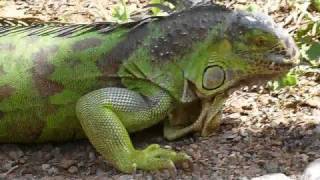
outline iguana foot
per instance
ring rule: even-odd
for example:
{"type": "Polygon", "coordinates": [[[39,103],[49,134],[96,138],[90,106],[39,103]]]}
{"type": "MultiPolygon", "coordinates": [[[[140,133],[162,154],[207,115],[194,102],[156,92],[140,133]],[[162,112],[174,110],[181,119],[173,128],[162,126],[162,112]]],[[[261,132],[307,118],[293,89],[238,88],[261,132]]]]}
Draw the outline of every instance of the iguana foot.
{"type": "Polygon", "coordinates": [[[142,150],[138,150],[134,153],[132,154],[132,158],[131,158],[133,163],[136,167],[138,169],[149,170],[153,170],[168,169],[169,171],[174,173],[176,170],[175,165],[181,163],[191,161],[191,157],[184,153],[178,153],[172,150],[168,149],[162,148],[157,144],[151,144],[153,145],[149,145],[146,149],[142,150]]]}

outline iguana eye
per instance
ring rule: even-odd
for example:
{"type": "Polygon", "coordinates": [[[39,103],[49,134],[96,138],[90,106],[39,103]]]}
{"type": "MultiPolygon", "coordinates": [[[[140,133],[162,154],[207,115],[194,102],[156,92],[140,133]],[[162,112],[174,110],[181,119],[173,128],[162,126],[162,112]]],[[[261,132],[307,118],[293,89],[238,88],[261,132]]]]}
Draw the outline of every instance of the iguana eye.
{"type": "Polygon", "coordinates": [[[220,87],[222,85],[223,85],[225,78],[225,72],[222,67],[218,66],[209,66],[204,70],[202,84],[203,88],[209,90],[213,90],[220,87]]]}

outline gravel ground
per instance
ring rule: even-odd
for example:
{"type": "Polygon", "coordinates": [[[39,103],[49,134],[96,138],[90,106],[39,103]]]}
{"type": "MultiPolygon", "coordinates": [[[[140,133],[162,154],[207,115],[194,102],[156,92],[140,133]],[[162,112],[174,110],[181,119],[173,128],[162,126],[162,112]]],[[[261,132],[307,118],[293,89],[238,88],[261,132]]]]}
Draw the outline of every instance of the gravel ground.
{"type": "MultiPolygon", "coordinates": [[[[132,135],[134,144],[138,147],[144,147],[151,143],[158,143],[189,154],[192,158],[192,168],[185,165],[178,168],[176,177],[170,176],[170,172],[166,170],[157,172],[145,172],[139,171],[134,175],[121,173],[109,165],[94,149],[86,140],[57,144],[23,145],[0,145],[0,179],[133,179],[168,179],[172,178],[181,179],[248,179],[270,173],[283,173],[297,180],[305,168],[310,162],[320,157],[320,72],[313,70],[299,77],[299,84],[293,87],[287,87],[273,92],[264,86],[245,87],[233,93],[225,106],[222,125],[217,133],[213,137],[203,138],[193,135],[174,142],[168,142],[161,137],[161,125],[155,127],[140,133],[132,135]]],[[[77,1],[59,0],[46,1],[42,0],[34,1],[0,1],[0,16],[21,17],[36,17],[47,20],[74,22],[86,22],[112,20],[110,9],[116,5],[116,0],[99,3],[89,0],[77,1]]],[[[271,14],[280,22],[287,26],[284,22],[291,10],[278,8],[271,14]]],[[[133,7],[138,9],[146,4],[146,0],[133,0],[128,3],[133,7]]],[[[228,1],[227,5],[240,6],[246,4],[239,1],[235,4],[228,1]]],[[[297,28],[291,23],[289,27],[293,31],[297,28]]],[[[272,13],[272,9],[267,11],[272,13]]]]}

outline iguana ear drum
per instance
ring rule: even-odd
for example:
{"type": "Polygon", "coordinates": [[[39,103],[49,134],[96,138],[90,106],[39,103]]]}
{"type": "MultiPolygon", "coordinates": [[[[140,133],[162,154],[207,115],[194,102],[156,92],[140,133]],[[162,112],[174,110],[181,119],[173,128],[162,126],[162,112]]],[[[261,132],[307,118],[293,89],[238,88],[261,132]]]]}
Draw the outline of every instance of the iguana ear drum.
{"type": "Polygon", "coordinates": [[[204,70],[202,84],[203,88],[207,90],[213,90],[219,88],[224,83],[225,79],[225,72],[223,68],[219,66],[215,65],[216,66],[209,66],[204,70]]]}

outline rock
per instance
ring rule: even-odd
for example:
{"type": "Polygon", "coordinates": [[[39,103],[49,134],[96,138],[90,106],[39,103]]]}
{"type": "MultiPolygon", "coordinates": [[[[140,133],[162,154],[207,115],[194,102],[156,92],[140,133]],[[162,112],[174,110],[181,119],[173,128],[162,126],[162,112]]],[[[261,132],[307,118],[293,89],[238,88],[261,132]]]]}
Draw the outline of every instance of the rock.
{"type": "Polygon", "coordinates": [[[8,156],[6,154],[2,153],[1,152],[0,150],[0,161],[2,161],[6,160],[8,156]]]}
{"type": "Polygon", "coordinates": [[[272,97],[268,94],[263,94],[265,95],[260,95],[257,100],[260,102],[261,102],[262,105],[266,106],[270,104],[276,100],[273,99],[276,99],[272,97]]]}
{"type": "Polygon", "coordinates": [[[67,169],[71,166],[77,163],[75,162],[77,161],[73,160],[64,159],[60,162],[59,166],[65,169],[67,169]]]}
{"type": "Polygon", "coordinates": [[[44,153],[43,155],[43,159],[44,161],[48,161],[52,159],[53,157],[53,155],[49,153],[44,153]]]}
{"type": "Polygon", "coordinates": [[[50,164],[42,164],[41,166],[42,170],[46,171],[51,167],[50,164]]]}
{"type": "Polygon", "coordinates": [[[52,168],[48,169],[48,171],[47,171],[49,175],[54,175],[59,173],[59,170],[55,167],[50,167],[52,168]]]}
{"type": "Polygon", "coordinates": [[[247,137],[249,135],[246,129],[242,128],[241,128],[239,132],[239,134],[243,137],[247,137]]]}
{"type": "Polygon", "coordinates": [[[40,179],[41,180],[62,180],[67,179],[63,176],[56,176],[52,177],[48,176],[45,176],[40,179]]]}
{"type": "Polygon", "coordinates": [[[235,99],[231,102],[233,103],[228,104],[228,106],[230,109],[232,113],[239,113],[243,112],[243,107],[245,106],[249,106],[247,105],[251,102],[248,102],[248,99],[244,97],[239,97],[235,99]]]}
{"type": "Polygon", "coordinates": [[[320,85],[316,85],[318,86],[310,87],[309,91],[310,95],[315,96],[320,96],[320,85]]]}
{"type": "Polygon", "coordinates": [[[24,11],[17,11],[15,6],[14,3],[8,3],[10,4],[6,4],[6,6],[1,9],[0,16],[5,17],[23,17],[24,13],[24,11]]]}
{"type": "Polygon", "coordinates": [[[4,162],[1,168],[2,169],[6,170],[6,171],[11,169],[14,165],[15,162],[10,160],[8,161],[4,161],[4,162]]]}
{"type": "Polygon", "coordinates": [[[196,144],[192,144],[189,146],[195,150],[199,148],[200,147],[196,144]]]}
{"type": "Polygon", "coordinates": [[[54,158],[57,159],[62,159],[63,158],[61,153],[61,149],[57,147],[56,146],[53,150],[52,149],[50,153],[53,154],[54,158]]]}
{"type": "Polygon", "coordinates": [[[102,176],[106,174],[106,172],[100,168],[97,168],[96,170],[96,174],[95,172],[96,176],[102,176]]]}
{"type": "Polygon", "coordinates": [[[303,180],[320,180],[320,158],[318,159],[317,159],[308,165],[303,174],[302,179],[303,180]]]}
{"type": "MultiPolygon", "coordinates": [[[[313,109],[312,112],[312,116],[319,117],[320,117],[320,110],[316,109],[313,109]]],[[[320,119],[319,122],[320,124],[320,119]]]]}
{"type": "Polygon", "coordinates": [[[232,119],[239,119],[241,116],[239,112],[235,112],[235,113],[230,114],[228,117],[232,119]]]}
{"type": "Polygon", "coordinates": [[[318,111],[318,109],[313,109],[312,112],[312,120],[311,121],[319,125],[320,125],[320,107],[318,111]]]}
{"type": "Polygon", "coordinates": [[[266,162],[266,164],[264,166],[265,170],[269,173],[275,173],[279,172],[279,166],[277,162],[269,161],[271,162],[266,162]]]}
{"type": "Polygon", "coordinates": [[[247,177],[240,177],[239,180],[249,180],[249,178],[247,177]]]}
{"type": "Polygon", "coordinates": [[[320,124],[316,126],[317,127],[313,129],[313,132],[315,136],[316,137],[320,139],[320,124]]]}
{"type": "Polygon", "coordinates": [[[24,153],[19,149],[18,149],[14,151],[10,151],[8,154],[10,158],[11,157],[13,160],[18,160],[19,158],[23,156],[24,153]]]}
{"type": "Polygon", "coordinates": [[[116,178],[119,180],[132,180],[133,178],[133,176],[131,175],[122,175],[116,178]]]}
{"type": "Polygon", "coordinates": [[[269,174],[258,177],[253,178],[250,180],[292,180],[292,179],[285,175],[281,173],[275,173],[273,174],[269,174]]]}
{"type": "Polygon", "coordinates": [[[189,162],[183,162],[181,165],[182,169],[186,171],[192,171],[192,166],[194,165],[189,162]]]}
{"type": "Polygon", "coordinates": [[[0,151],[1,150],[7,153],[7,154],[10,158],[12,160],[16,161],[20,159],[24,154],[22,150],[19,147],[19,146],[12,144],[2,147],[0,147],[0,151]]]}
{"type": "Polygon", "coordinates": [[[91,162],[95,161],[96,159],[95,153],[93,152],[89,152],[89,158],[91,162]]]}
{"type": "Polygon", "coordinates": [[[310,106],[313,107],[315,107],[320,108],[320,97],[319,96],[315,96],[311,98],[306,100],[305,103],[310,106]]]}
{"type": "Polygon", "coordinates": [[[223,135],[223,139],[224,138],[228,140],[230,140],[235,138],[239,135],[236,133],[231,132],[233,131],[227,131],[229,132],[225,132],[223,135]]]}
{"type": "Polygon", "coordinates": [[[73,174],[78,172],[78,168],[75,166],[71,166],[68,170],[69,173],[73,174]]]}
{"type": "Polygon", "coordinates": [[[303,162],[308,162],[309,156],[306,154],[300,154],[300,156],[303,162]]]}
{"type": "Polygon", "coordinates": [[[81,161],[77,163],[77,167],[84,167],[85,165],[84,161],[81,161]]]}

